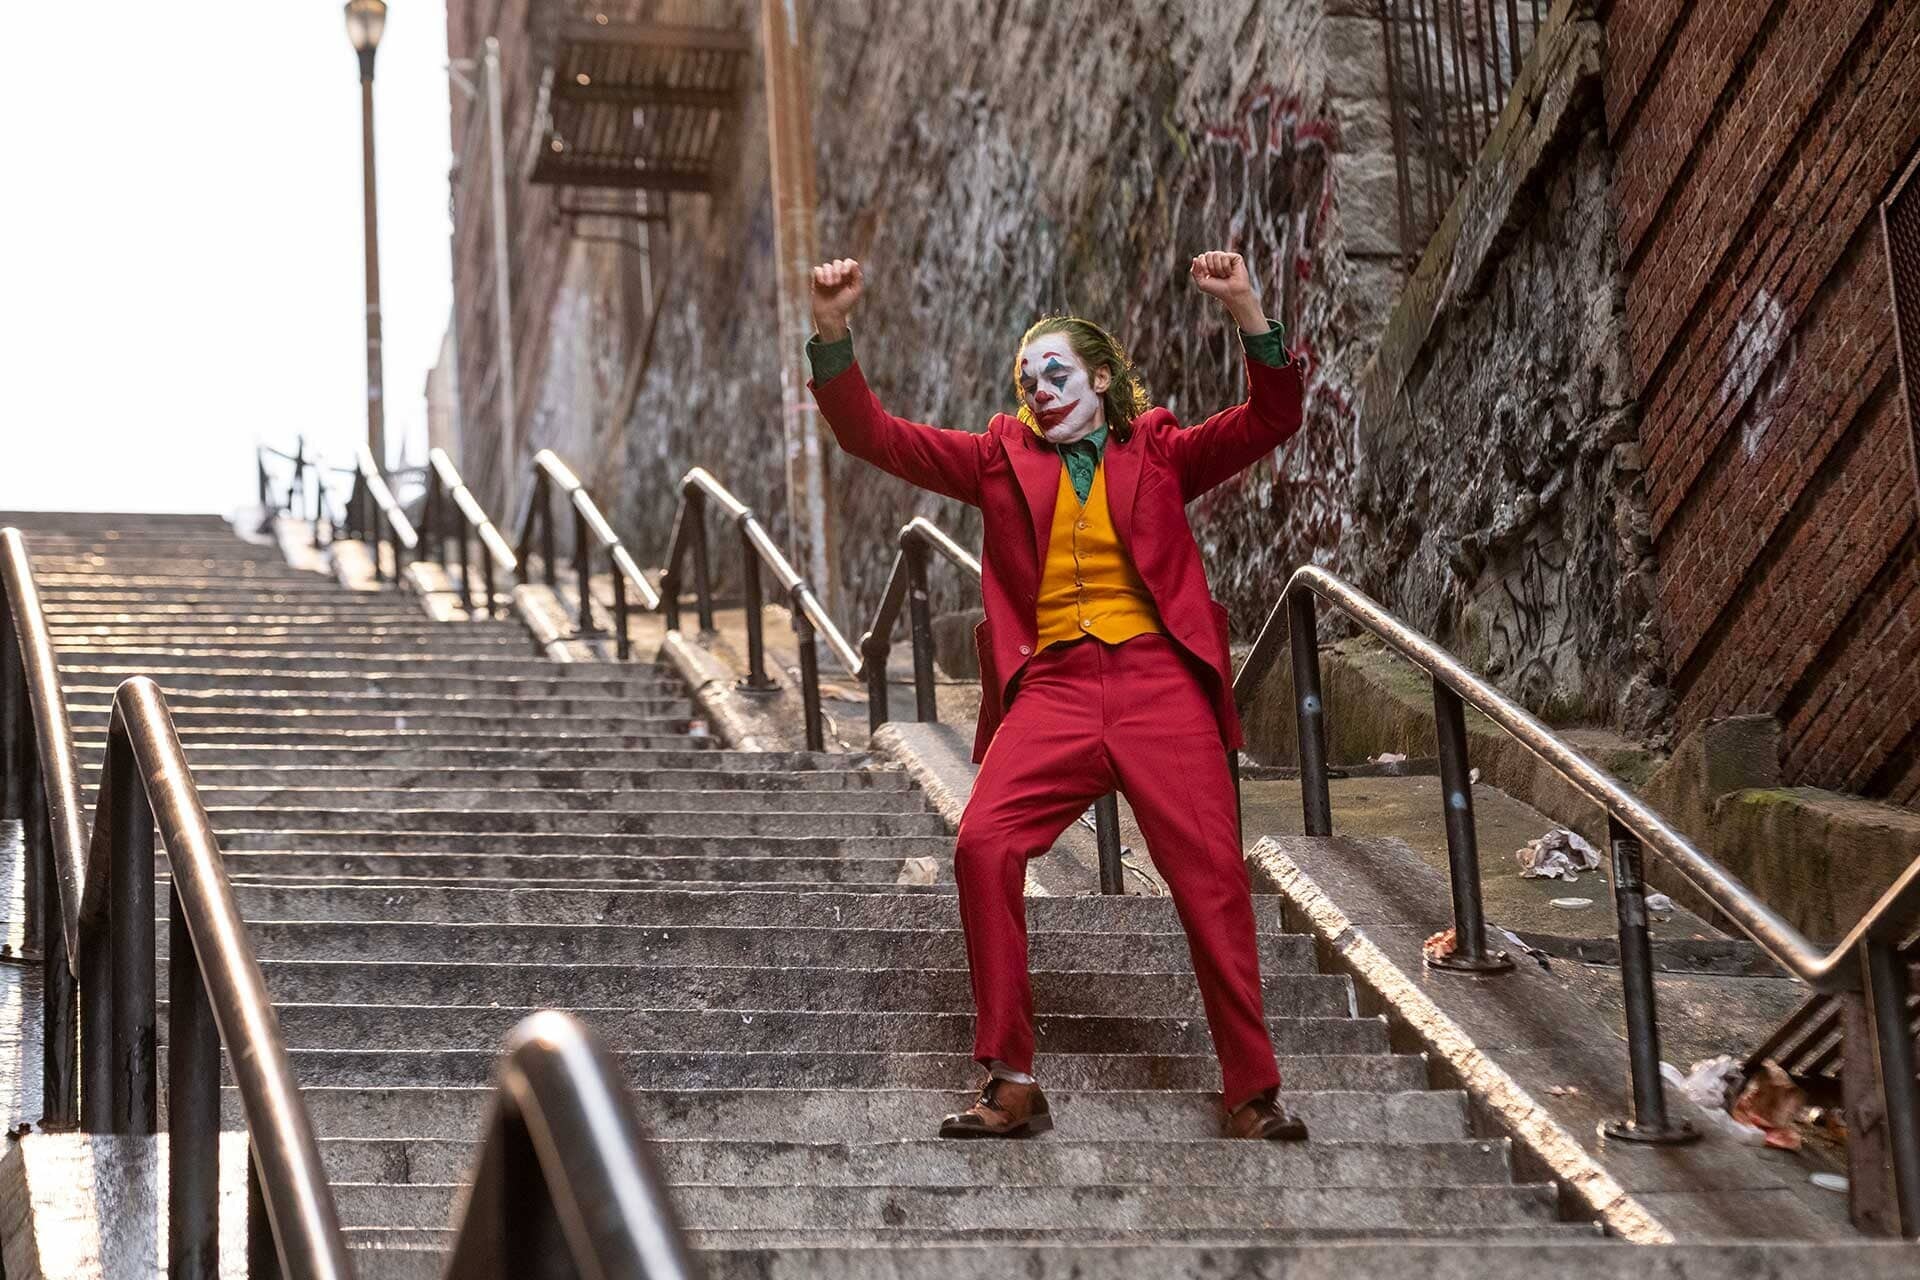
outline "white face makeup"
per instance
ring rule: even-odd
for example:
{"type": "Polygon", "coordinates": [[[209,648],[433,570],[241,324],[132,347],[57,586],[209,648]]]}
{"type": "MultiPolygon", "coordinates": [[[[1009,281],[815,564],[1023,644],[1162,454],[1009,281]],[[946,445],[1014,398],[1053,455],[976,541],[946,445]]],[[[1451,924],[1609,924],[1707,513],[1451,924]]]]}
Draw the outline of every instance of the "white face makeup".
{"type": "Polygon", "coordinates": [[[1095,379],[1062,334],[1052,333],[1038,336],[1020,352],[1019,383],[1023,395],[1046,441],[1057,444],[1071,443],[1086,438],[1103,423],[1103,406],[1099,395],[1108,377],[1105,367],[1095,379]]]}

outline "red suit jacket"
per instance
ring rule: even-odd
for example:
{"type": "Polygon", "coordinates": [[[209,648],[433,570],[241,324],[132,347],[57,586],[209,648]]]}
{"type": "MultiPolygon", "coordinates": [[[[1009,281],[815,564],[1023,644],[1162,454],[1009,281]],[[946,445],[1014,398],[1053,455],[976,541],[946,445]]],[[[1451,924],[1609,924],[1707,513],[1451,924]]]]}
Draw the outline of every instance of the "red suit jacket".
{"type": "MultiPolygon", "coordinates": [[[[1057,452],[1012,415],[996,414],[983,434],[941,429],[895,417],[884,410],[857,364],[819,385],[809,384],[828,424],[843,450],[920,487],[983,509],[982,587],[985,619],[975,631],[984,689],[973,758],[981,761],[1004,712],[1010,689],[1035,650],[1038,588],[1063,464],[1057,452]]],[[[1302,424],[1302,387],[1298,360],[1278,368],[1247,360],[1249,399],[1184,430],[1167,409],[1156,407],[1134,419],[1129,440],[1110,436],[1103,455],[1108,499],[1116,531],[1154,600],[1167,633],[1206,670],[1224,745],[1237,748],[1243,739],[1232,695],[1226,609],[1211,598],[1200,553],[1185,516],[1184,506],[1282,445],[1302,424]]]]}

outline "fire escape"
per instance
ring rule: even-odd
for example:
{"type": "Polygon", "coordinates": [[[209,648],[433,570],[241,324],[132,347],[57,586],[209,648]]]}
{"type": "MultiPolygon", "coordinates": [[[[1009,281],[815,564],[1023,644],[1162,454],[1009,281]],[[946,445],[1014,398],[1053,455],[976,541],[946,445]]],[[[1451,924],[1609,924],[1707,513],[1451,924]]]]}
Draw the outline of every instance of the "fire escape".
{"type": "Polygon", "coordinates": [[[673,193],[712,193],[716,182],[716,167],[737,134],[752,47],[746,32],[722,28],[625,22],[598,15],[562,17],[545,32],[526,172],[531,183],[559,188],[553,216],[568,221],[575,235],[591,235],[582,219],[648,223],[667,221],[673,193]]]}

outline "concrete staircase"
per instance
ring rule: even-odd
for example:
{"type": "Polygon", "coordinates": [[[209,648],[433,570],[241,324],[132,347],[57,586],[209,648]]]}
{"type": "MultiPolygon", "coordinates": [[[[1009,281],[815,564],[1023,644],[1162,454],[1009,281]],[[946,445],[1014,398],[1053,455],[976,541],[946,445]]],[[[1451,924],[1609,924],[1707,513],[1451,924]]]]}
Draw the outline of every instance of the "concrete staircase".
{"type": "Polygon", "coordinates": [[[111,692],[127,676],[149,673],[164,687],[230,866],[365,1277],[435,1276],[489,1097],[489,1075],[506,1029],[540,1006],[576,1011],[618,1052],[689,1232],[715,1276],[1220,1275],[1229,1255],[1305,1241],[1530,1241],[1561,1245],[1595,1238],[1590,1227],[1558,1221],[1554,1187],[1516,1181],[1505,1142],[1474,1137],[1462,1093],[1429,1088],[1423,1059],[1393,1053],[1384,1020],[1358,1016],[1349,980],[1318,971],[1310,939],[1283,932],[1276,905],[1262,901],[1267,1006],[1291,1101],[1315,1133],[1306,1146],[1235,1144],[1216,1139],[1216,1069],[1172,904],[1160,899],[1036,898],[1029,901],[1043,1075],[1057,1114],[1057,1132],[1030,1143],[943,1144],[930,1135],[973,1084],[967,968],[949,881],[950,837],[905,775],[862,757],[732,753],[691,732],[688,692],[663,669],[536,660],[518,623],[433,623],[402,593],[351,593],[204,518],[20,516],[56,638],[89,786],[96,782],[111,692]],[[911,884],[908,859],[935,858],[940,883],[911,884]]]}

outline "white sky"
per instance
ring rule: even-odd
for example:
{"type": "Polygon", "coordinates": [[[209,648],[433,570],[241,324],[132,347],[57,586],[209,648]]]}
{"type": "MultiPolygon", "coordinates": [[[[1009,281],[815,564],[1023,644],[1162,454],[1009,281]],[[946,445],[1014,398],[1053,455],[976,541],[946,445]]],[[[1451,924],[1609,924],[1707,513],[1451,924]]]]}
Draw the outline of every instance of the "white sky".
{"type": "MultiPolygon", "coordinates": [[[[201,0],[188,6],[139,0],[7,5],[7,50],[0,86],[0,508],[227,511],[252,500],[254,441],[289,446],[299,431],[342,462],[366,433],[359,80],[338,0],[201,0]]],[[[394,0],[377,57],[375,94],[388,450],[424,454],[424,378],[436,358],[450,307],[447,173],[450,161],[444,5],[433,0],[394,0]]]]}

